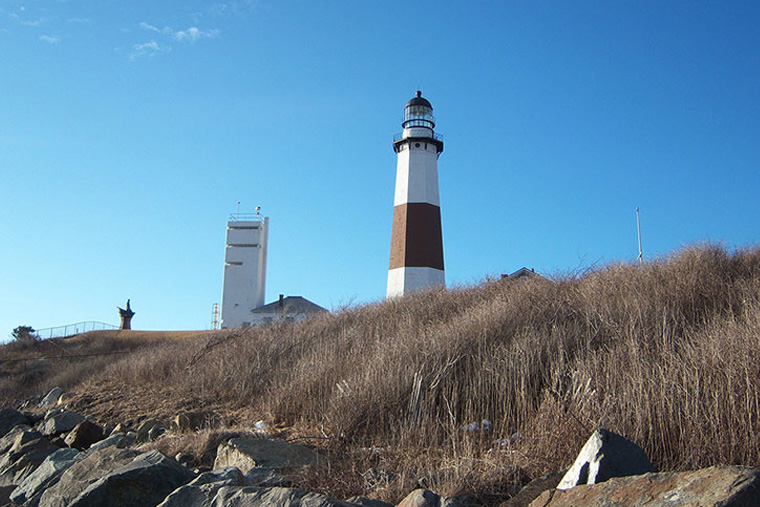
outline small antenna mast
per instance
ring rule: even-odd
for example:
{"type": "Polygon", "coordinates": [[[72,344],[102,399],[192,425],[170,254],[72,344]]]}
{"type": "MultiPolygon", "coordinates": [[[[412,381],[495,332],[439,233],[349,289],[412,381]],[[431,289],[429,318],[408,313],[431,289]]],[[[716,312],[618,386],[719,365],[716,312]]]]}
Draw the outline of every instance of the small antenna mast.
{"type": "Polygon", "coordinates": [[[636,210],[637,225],[638,239],[638,245],[639,249],[638,258],[639,265],[643,265],[643,255],[641,239],[640,215],[639,211],[639,207],[637,205],[636,210]]]}
{"type": "Polygon", "coordinates": [[[240,201],[237,201],[237,214],[239,217],[240,211],[240,201]]]}
{"type": "Polygon", "coordinates": [[[212,330],[218,330],[219,328],[219,306],[218,302],[213,304],[212,315],[212,330]]]}

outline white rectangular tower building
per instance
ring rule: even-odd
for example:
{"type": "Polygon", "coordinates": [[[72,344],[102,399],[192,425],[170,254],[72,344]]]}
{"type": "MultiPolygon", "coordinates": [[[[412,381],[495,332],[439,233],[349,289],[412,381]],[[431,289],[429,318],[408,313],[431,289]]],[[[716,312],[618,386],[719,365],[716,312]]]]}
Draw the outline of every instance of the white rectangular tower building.
{"type": "Polygon", "coordinates": [[[247,327],[251,325],[251,311],[265,304],[266,265],[268,238],[268,217],[262,217],[257,209],[256,214],[236,213],[231,215],[227,225],[227,229],[222,304],[222,328],[227,329],[247,327]]]}

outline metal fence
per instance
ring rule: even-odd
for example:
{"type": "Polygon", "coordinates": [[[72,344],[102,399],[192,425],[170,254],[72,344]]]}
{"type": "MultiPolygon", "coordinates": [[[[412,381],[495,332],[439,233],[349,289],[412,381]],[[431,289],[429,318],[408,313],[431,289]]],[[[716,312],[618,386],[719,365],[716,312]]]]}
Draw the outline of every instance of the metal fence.
{"type": "MultiPolygon", "coordinates": [[[[393,141],[394,143],[403,139],[404,139],[404,133],[403,131],[393,135],[393,141]]],[[[439,141],[443,141],[443,136],[439,134],[435,133],[433,133],[432,139],[439,141]]],[[[417,139],[416,137],[412,136],[410,137],[417,139]]]]}
{"type": "Polygon", "coordinates": [[[35,334],[41,339],[46,339],[71,336],[89,331],[102,330],[111,330],[118,329],[118,326],[102,322],[92,321],[85,321],[67,325],[36,330],[35,334]]]}

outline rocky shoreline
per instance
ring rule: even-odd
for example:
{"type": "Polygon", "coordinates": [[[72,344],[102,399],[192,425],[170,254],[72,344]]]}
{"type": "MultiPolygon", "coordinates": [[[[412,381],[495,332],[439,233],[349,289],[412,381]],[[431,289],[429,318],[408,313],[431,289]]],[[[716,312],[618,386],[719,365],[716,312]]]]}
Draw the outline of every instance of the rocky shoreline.
{"type": "MultiPolygon", "coordinates": [[[[134,431],[119,427],[107,430],[80,414],[59,408],[60,390],[52,390],[33,410],[21,411],[8,408],[0,410],[0,505],[36,507],[129,506],[196,507],[229,506],[319,507],[340,506],[394,507],[379,500],[361,497],[338,500],[322,494],[292,487],[291,474],[320,462],[319,451],[303,445],[252,434],[230,437],[218,444],[212,467],[193,467],[193,457],[180,454],[172,458],[156,450],[137,450],[137,446],[162,437],[168,430],[192,432],[221,422],[213,412],[180,413],[170,425],[151,419],[143,421],[134,431]]],[[[731,466],[713,467],[695,471],[654,473],[654,467],[638,445],[614,433],[599,428],[589,439],[573,465],[566,471],[533,481],[501,505],[505,507],[626,506],[678,506],[717,505],[728,507],[760,505],[760,472],[754,469],[731,466]]],[[[443,497],[427,489],[416,489],[395,507],[465,507],[472,505],[467,499],[443,497]]]]}

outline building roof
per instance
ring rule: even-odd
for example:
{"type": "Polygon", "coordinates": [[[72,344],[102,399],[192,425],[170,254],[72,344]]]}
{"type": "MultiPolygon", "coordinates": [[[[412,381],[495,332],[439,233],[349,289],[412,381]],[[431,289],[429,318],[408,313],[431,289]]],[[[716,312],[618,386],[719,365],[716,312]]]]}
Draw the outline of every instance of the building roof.
{"type": "Polygon", "coordinates": [[[251,313],[256,314],[284,313],[293,315],[295,314],[318,313],[327,312],[326,309],[312,302],[301,296],[287,296],[273,302],[252,310],[251,313]]]}
{"type": "Polygon", "coordinates": [[[422,97],[422,92],[418,90],[416,96],[409,101],[406,106],[418,105],[422,105],[428,107],[432,109],[431,103],[426,99],[422,97]]]}
{"type": "Polygon", "coordinates": [[[502,274],[501,277],[502,280],[507,279],[512,280],[524,277],[536,277],[545,278],[535,272],[535,269],[530,269],[526,267],[523,267],[510,274],[502,274]]]}

